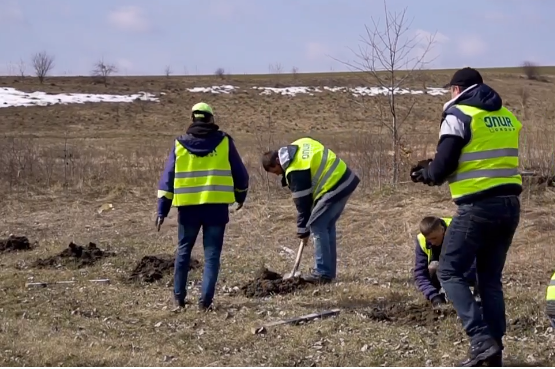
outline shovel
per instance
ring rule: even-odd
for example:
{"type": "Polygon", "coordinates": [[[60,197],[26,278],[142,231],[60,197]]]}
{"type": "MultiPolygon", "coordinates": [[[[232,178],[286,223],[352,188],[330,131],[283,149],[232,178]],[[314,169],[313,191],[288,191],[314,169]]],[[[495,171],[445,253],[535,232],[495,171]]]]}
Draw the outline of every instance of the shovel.
{"type": "Polygon", "coordinates": [[[301,259],[304,248],[306,245],[308,241],[308,237],[306,238],[301,240],[298,250],[295,262],[291,273],[288,273],[284,275],[283,279],[291,279],[291,278],[300,276],[300,272],[298,271],[297,271],[300,264],[301,259]]]}

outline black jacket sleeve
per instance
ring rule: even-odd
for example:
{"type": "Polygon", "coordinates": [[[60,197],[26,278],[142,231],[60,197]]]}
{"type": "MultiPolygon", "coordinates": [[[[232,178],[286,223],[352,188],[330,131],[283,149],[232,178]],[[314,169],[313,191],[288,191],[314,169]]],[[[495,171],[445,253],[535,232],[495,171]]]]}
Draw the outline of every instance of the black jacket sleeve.
{"type": "Polygon", "coordinates": [[[312,183],[310,169],[305,170],[300,170],[292,171],[288,174],[287,178],[294,202],[298,211],[297,222],[297,233],[301,235],[306,233],[309,231],[306,226],[311,214],[313,202],[312,191],[312,183]]]}
{"type": "Polygon", "coordinates": [[[443,184],[452,173],[457,169],[461,153],[465,143],[463,138],[455,135],[442,135],[439,141],[436,154],[433,160],[427,168],[425,176],[438,186],[443,184]]]}
{"type": "Polygon", "coordinates": [[[435,297],[439,295],[439,291],[434,284],[430,275],[428,268],[428,257],[421,248],[419,244],[417,239],[415,239],[415,256],[414,279],[417,289],[430,301],[435,297]]]}

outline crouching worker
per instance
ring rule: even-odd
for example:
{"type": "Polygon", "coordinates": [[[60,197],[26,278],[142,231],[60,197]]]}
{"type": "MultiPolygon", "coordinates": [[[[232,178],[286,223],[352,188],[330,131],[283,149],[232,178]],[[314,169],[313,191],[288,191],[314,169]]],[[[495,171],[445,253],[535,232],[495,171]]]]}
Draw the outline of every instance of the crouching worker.
{"type": "MultiPolygon", "coordinates": [[[[445,232],[450,223],[452,218],[441,218],[433,216],[429,216],[422,219],[419,226],[420,232],[416,237],[414,277],[415,283],[417,287],[431,304],[434,309],[441,308],[446,302],[445,294],[440,292],[441,288],[440,282],[437,276],[437,271],[439,264],[439,258],[441,251],[445,232]]],[[[476,266],[475,261],[471,268],[465,275],[470,284],[474,286],[474,292],[476,298],[478,294],[476,279],[476,266]]]]}
{"type": "Polygon", "coordinates": [[[550,320],[552,326],[555,330],[555,273],[554,273],[551,278],[549,285],[547,289],[546,300],[546,310],[548,317],[550,320]]]}
{"type": "Polygon", "coordinates": [[[220,261],[226,225],[229,221],[229,205],[237,201],[239,210],[246,198],[249,180],[247,171],[231,137],[219,130],[219,126],[215,124],[212,108],[207,103],[198,103],[192,107],[192,122],[185,134],[175,140],[173,149],[168,158],[159,183],[158,198],[158,217],[156,223],[158,230],[167,216],[172,205],[178,208],[178,244],[174,272],[174,296],[177,309],[184,307],[187,290],[187,279],[192,250],[201,227],[203,231],[204,258],[205,262],[199,307],[204,310],[209,308],[212,303],[220,267],[220,261]]]}
{"type": "Polygon", "coordinates": [[[360,180],[334,152],[324,146],[319,142],[310,138],[302,138],[276,151],[268,151],[262,155],[262,165],[267,172],[282,176],[282,186],[288,186],[292,193],[293,200],[297,209],[297,237],[305,240],[312,232],[315,248],[315,267],[311,274],[302,278],[313,283],[328,283],[336,278],[337,250],[336,239],[336,223],[340,217],[350,196],[358,186],[360,180]]]}

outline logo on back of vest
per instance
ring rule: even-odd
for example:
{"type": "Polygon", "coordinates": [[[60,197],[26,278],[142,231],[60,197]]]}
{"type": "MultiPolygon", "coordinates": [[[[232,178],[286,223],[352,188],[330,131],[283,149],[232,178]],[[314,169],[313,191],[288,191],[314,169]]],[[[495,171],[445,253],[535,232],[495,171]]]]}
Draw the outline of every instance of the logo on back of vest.
{"type": "Polygon", "coordinates": [[[304,143],[306,144],[303,144],[301,149],[302,159],[307,159],[310,157],[311,147],[311,146],[312,145],[304,143]]]}
{"type": "Polygon", "coordinates": [[[216,157],[218,155],[216,149],[215,149],[209,153],[205,155],[199,155],[192,153],[190,153],[193,158],[207,158],[216,157]]]}
{"type": "Polygon", "coordinates": [[[505,116],[485,116],[484,119],[485,125],[489,130],[491,132],[505,132],[514,131],[515,128],[510,118],[505,116]]]}

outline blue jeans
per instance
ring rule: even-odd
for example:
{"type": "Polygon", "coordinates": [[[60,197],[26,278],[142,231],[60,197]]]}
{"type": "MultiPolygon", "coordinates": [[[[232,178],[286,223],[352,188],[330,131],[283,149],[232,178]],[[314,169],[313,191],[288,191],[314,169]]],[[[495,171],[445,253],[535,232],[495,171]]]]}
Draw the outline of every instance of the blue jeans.
{"type": "Polygon", "coordinates": [[[336,223],[340,217],[350,196],[346,196],[338,201],[331,204],[327,210],[323,213],[311,224],[310,229],[313,237],[315,249],[315,260],[314,275],[332,279],[336,278],[337,253],[336,232],[336,223]]]}
{"type": "Polygon", "coordinates": [[[464,328],[473,343],[491,337],[500,343],[506,331],[505,305],[501,279],[507,254],[520,220],[520,199],[516,196],[506,196],[489,198],[469,204],[460,205],[446,232],[440,257],[439,277],[448,297],[452,302],[464,328]],[[472,295],[464,275],[476,257],[478,287],[481,298],[482,312],[472,295]]]}
{"type": "Polygon", "coordinates": [[[224,236],[226,225],[204,225],[192,223],[190,224],[180,222],[178,224],[178,247],[175,261],[174,276],[174,295],[176,300],[180,302],[184,302],[187,294],[187,280],[192,250],[201,227],[202,225],[203,234],[204,257],[205,261],[200,301],[203,306],[207,307],[212,303],[214,295],[220,267],[220,257],[222,250],[224,236]]]}

